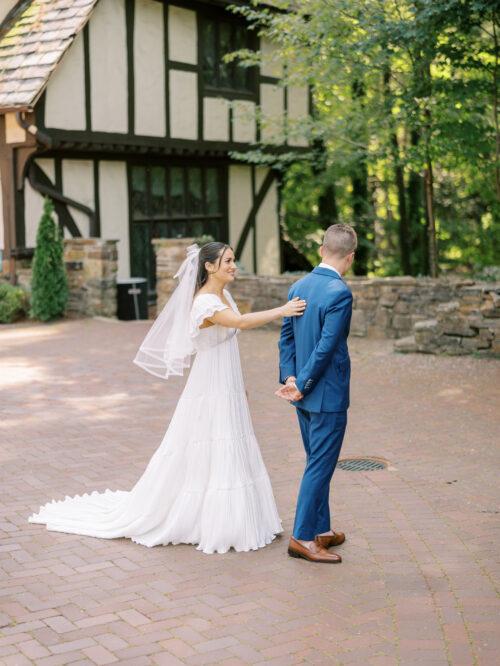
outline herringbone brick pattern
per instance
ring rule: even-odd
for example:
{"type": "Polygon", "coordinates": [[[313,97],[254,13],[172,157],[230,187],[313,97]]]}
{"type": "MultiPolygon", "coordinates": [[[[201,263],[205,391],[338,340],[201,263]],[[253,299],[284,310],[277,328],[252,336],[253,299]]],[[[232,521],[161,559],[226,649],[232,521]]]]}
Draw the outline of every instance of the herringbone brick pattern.
{"type": "Polygon", "coordinates": [[[0,609],[0,663],[7,666],[77,664],[163,665],[188,664],[331,664],[364,666],[421,665],[488,666],[497,664],[500,645],[499,605],[494,580],[498,549],[498,363],[492,360],[394,355],[389,342],[352,340],[353,390],[347,437],[341,456],[369,454],[388,459],[390,469],[365,473],[337,470],[334,479],[333,526],[346,532],[348,541],[339,548],[344,563],[332,567],[291,559],[285,554],[304,457],[292,408],[272,396],[276,386],[276,331],[257,331],[241,334],[240,341],[254,424],[273,484],[286,534],[259,552],[208,556],[188,546],[145,548],[125,539],[107,540],[57,533],[27,522],[27,516],[48,500],[95,490],[129,489],[139,477],[166,429],[182,385],[182,379],[166,382],[152,378],[130,363],[149,324],[79,320],[42,326],[30,324],[3,327],[0,332],[1,384],[0,609]]]}

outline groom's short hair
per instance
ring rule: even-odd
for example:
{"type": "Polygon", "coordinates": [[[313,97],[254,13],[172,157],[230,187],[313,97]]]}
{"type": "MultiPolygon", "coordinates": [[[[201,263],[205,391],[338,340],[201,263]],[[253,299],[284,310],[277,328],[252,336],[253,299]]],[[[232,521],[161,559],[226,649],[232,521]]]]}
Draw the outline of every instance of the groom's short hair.
{"type": "Polygon", "coordinates": [[[357,248],[357,236],[354,228],[347,224],[339,223],[330,226],[326,229],[323,241],[323,248],[329,255],[343,258],[352,252],[357,248]]]}

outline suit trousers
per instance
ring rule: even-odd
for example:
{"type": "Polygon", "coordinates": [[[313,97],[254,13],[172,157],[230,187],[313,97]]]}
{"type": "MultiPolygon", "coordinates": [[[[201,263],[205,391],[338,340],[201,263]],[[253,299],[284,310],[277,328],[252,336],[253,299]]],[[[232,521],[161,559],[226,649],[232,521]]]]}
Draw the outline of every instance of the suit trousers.
{"type": "Polygon", "coordinates": [[[330,482],[338,460],[347,424],[347,411],[312,413],[297,407],[297,413],[302,437],[306,454],[306,465],[299,492],[293,531],[293,536],[297,539],[309,541],[314,540],[315,536],[331,529],[330,519],[329,498],[330,482]]]}

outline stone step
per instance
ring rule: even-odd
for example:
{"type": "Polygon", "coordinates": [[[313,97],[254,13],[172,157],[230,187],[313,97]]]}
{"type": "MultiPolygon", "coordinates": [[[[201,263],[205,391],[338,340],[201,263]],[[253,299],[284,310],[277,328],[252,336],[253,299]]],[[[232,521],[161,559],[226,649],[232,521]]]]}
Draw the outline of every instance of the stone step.
{"type": "Polygon", "coordinates": [[[396,340],[394,344],[394,350],[401,353],[411,353],[419,351],[416,342],[414,334],[406,337],[396,340]]]}

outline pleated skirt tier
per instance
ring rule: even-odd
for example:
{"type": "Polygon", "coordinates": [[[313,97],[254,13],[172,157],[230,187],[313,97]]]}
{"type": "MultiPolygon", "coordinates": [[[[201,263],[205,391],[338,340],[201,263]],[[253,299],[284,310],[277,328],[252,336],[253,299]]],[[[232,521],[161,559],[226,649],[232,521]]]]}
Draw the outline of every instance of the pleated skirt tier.
{"type": "Polygon", "coordinates": [[[130,491],[106,489],[46,503],[39,511],[28,518],[29,522],[46,524],[48,530],[110,539],[124,537],[147,547],[183,543],[194,544],[205,553],[225,553],[231,548],[237,551],[254,550],[269,544],[282,529],[268,474],[254,433],[243,383],[236,335],[221,344],[198,352],[185,387],[163,440],[149,462],[143,474],[130,491]]]}

